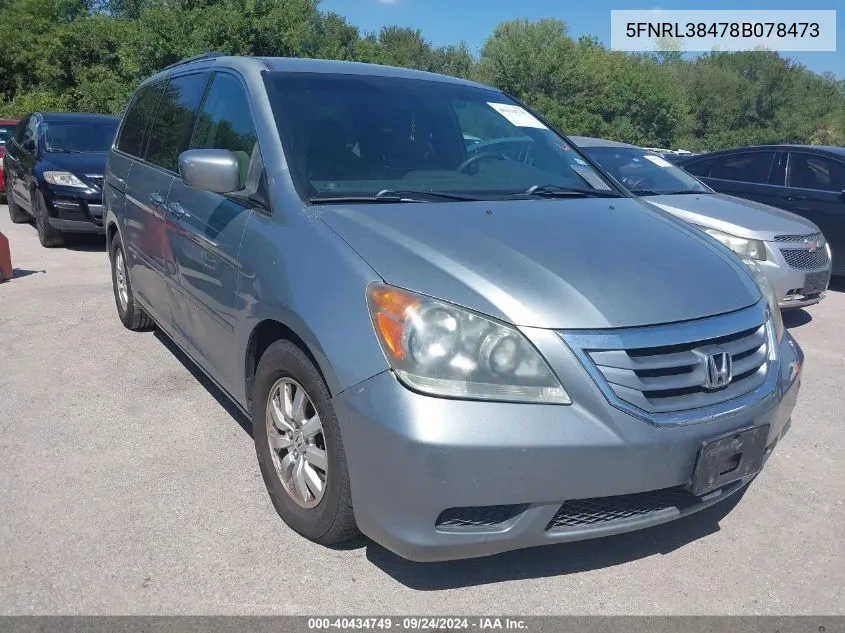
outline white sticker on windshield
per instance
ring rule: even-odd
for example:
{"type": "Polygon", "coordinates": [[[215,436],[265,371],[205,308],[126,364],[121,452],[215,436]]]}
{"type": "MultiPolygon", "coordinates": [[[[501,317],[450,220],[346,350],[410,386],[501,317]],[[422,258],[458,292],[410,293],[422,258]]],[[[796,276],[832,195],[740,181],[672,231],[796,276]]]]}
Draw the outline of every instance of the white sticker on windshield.
{"type": "Polygon", "coordinates": [[[659,156],[647,154],[642,157],[661,167],[671,167],[672,164],[659,156]]]}
{"type": "Polygon", "coordinates": [[[520,127],[526,127],[544,129],[549,129],[545,125],[530,113],[520,106],[500,103],[488,102],[488,105],[498,112],[514,125],[520,127]]]}

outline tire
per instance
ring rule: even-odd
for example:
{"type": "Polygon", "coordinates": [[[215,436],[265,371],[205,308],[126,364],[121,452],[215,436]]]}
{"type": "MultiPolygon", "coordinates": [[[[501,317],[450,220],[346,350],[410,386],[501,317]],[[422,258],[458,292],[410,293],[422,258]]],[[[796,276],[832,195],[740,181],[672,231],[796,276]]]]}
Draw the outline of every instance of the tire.
{"type": "MultiPolygon", "coordinates": [[[[311,361],[301,349],[289,341],[281,340],[270,345],[261,358],[254,379],[251,406],[252,429],[259,466],[273,505],[286,524],[302,536],[323,545],[335,545],[359,535],[353,512],[349,479],[343,443],[338,423],[325,382],[311,361]],[[279,434],[270,403],[270,395],[279,389],[283,396],[285,384],[291,385],[294,395],[302,388],[307,398],[302,417],[310,417],[309,424],[319,415],[320,433],[303,440],[309,434],[306,425],[297,424],[297,416],[292,416],[290,428],[300,432],[299,443],[279,434]],[[303,484],[309,488],[305,498],[289,490],[297,488],[292,475],[300,467],[296,457],[297,449],[301,458],[307,462],[311,472],[324,480],[319,500],[312,491],[313,483],[303,484]],[[281,471],[287,457],[292,457],[291,478],[286,487],[281,471]],[[276,450],[271,447],[270,434],[292,446],[276,450]],[[318,454],[322,445],[325,468],[321,473],[320,460],[314,459],[314,451],[318,454]],[[301,453],[303,442],[306,453],[301,453]]],[[[310,481],[307,468],[303,467],[304,481],[310,481]]]]}
{"type": "Polygon", "coordinates": [[[63,233],[50,225],[49,220],[49,216],[43,194],[35,188],[32,194],[32,203],[33,213],[40,243],[44,248],[52,248],[64,245],[65,239],[63,233]]]}
{"type": "Polygon", "coordinates": [[[27,223],[30,219],[29,214],[15,202],[11,190],[11,186],[7,183],[7,193],[5,197],[11,221],[17,224],[27,223]]]}
{"type": "Polygon", "coordinates": [[[125,327],[134,331],[149,329],[155,326],[153,322],[134,297],[122,244],[119,237],[115,235],[112,241],[110,252],[110,256],[113,290],[118,316],[125,327]],[[120,283],[121,278],[125,286],[120,283]]]}

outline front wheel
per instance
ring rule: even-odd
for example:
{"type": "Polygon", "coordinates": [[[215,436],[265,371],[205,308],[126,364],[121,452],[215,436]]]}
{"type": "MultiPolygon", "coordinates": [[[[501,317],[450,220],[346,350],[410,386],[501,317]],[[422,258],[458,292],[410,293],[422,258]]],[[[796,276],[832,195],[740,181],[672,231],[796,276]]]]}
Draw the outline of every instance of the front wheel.
{"type": "Polygon", "coordinates": [[[348,540],[358,534],[352,507],[350,487],[343,442],[327,388],[320,374],[305,353],[291,342],[282,340],[270,345],[260,360],[255,376],[251,407],[252,427],[259,466],[272,503],[280,516],[290,527],[303,536],[324,545],[332,545],[348,540]]]}
{"type": "Polygon", "coordinates": [[[52,226],[49,221],[49,216],[45,200],[42,193],[36,189],[32,195],[32,208],[39,239],[42,246],[48,248],[58,247],[63,245],[65,241],[63,233],[52,226]]]}

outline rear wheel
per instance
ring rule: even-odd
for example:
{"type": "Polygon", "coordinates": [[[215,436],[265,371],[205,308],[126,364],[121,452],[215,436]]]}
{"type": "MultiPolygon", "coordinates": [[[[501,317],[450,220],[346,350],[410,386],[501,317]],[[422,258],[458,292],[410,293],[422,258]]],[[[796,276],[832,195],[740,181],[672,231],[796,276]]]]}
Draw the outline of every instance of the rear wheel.
{"type": "Polygon", "coordinates": [[[28,222],[30,217],[28,213],[15,202],[11,189],[11,183],[7,182],[6,191],[6,200],[11,221],[18,224],[28,222]]]}
{"type": "Polygon", "coordinates": [[[50,248],[62,246],[65,241],[63,233],[50,225],[47,207],[42,193],[36,189],[32,193],[32,203],[33,213],[40,243],[45,247],[50,248]]]}
{"type": "Polygon", "coordinates": [[[112,273],[113,289],[118,315],[125,327],[131,330],[139,330],[148,329],[153,326],[153,322],[134,297],[131,285],[122,244],[119,237],[115,235],[111,244],[110,256],[112,273]]]}
{"type": "Polygon", "coordinates": [[[273,343],[262,356],[255,376],[251,410],[253,433],[260,469],[273,504],[281,518],[296,532],[318,543],[332,545],[348,540],[358,534],[352,507],[350,487],[343,442],[327,388],[321,376],[306,354],[293,343],[284,340],[273,343]]]}

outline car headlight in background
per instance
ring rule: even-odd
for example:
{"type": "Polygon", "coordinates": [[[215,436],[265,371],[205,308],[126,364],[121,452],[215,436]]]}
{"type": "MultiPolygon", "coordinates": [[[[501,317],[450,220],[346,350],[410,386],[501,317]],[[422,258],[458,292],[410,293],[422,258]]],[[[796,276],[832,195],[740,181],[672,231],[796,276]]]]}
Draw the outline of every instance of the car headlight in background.
{"type": "Polygon", "coordinates": [[[703,231],[735,252],[742,257],[746,257],[754,260],[763,261],[767,260],[765,246],[763,241],[739,237],[714,229],[698,225],[694,225],[699,229],[703,231]]]}
{"type": "Polygon", "coordinates": [[[778,344],[782,339],[784,328],[781,311],[778,304],[778,299],[773,287],[764,272],[754,260],[747,258],[743,258],[743,262],[747,265],[751,272],[754,279],[763,295],[767,300],[770,314],[774,327],[774,333],[778,344]]]}
{"type": "Polygon", "coordinates": [[[89,186],[72,173],[61,171],[45,171],[43,174],[44,180],[50,184],[63,186],[88,188],[89,186]]]}
{"type": "Polygon", "coordinates": [[[461,398],[556,404],[570,404],[571,400],[557,378],[537,351],[517,329],[441,301],[382,284],[371,284],[367,289],[368,303],[376,333],[389,363],[400,380],[415,390],[433,395],[461,398]]]}

